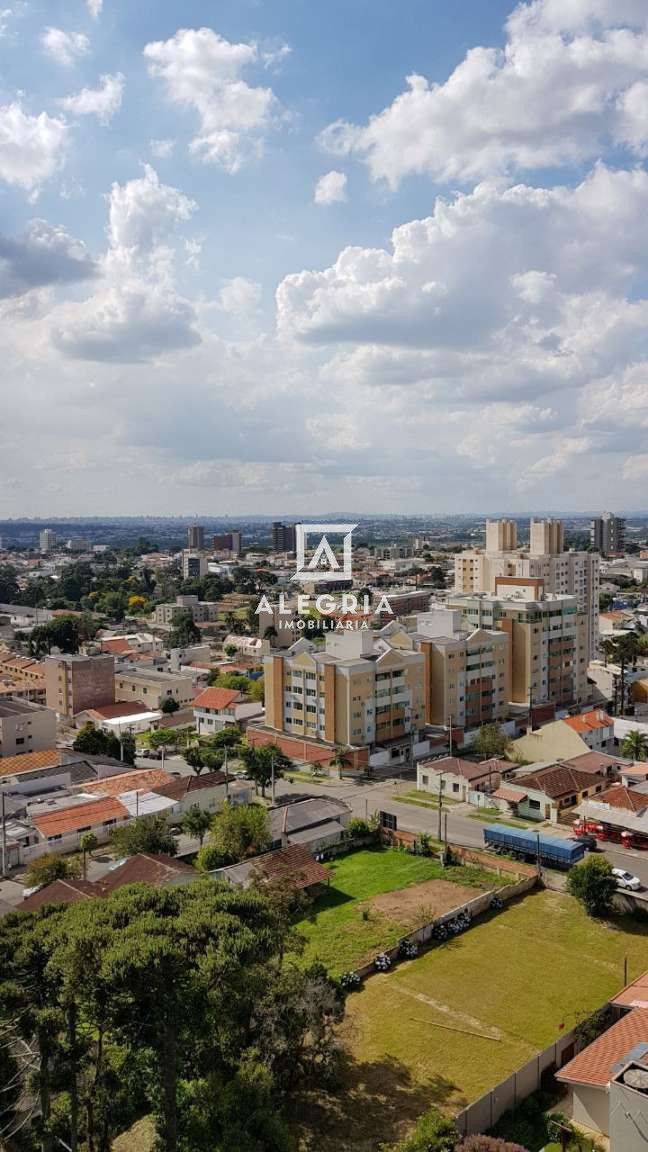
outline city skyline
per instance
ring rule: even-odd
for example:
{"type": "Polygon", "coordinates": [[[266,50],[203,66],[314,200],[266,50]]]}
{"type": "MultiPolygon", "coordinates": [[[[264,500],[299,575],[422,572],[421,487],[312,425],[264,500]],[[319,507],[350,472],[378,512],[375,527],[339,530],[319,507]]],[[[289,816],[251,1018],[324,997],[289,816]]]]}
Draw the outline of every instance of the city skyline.
{"type": "Polygon", "coordinates": [[[131,513],[203,515],[216,505],[237,516],[289,507],[312,517],[334,508],[362,513],[471,513],[484,500],[517,515],[532,507],[624,510],[630,489],[648,476],[648,354],[646,331],[648,252],[642,224],[648,206],[647,137],[642,101],[648,79],[648,12],[635,0],[610,0],[442,5],[334,0],[323,13],[290,4],[226,0],[216,11],[203,0],[164,6],[52,0],[46,12],[21,3],[3,10],[0,31],[3,86],[0,92],[0,300],[4,372],[0,517],[131,513]]]}

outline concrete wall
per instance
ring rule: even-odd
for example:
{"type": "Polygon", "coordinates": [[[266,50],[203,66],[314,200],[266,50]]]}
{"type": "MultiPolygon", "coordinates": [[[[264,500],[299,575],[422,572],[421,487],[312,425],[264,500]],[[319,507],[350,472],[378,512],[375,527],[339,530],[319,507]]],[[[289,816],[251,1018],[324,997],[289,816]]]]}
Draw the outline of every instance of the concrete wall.
{"type": "MultiPolygon", "coordinates": [[[[582,1085],[572,1085],[572,1115],[574,1122],[594,1131],[607,1135],[608,1131],[609,1109],[608,1093],[606,1089],[582,1085]]],[[[618,1152],[627,1152],[626,1146],[619,1146],[618,1152]]]]}
{"type": "MultiPolygon", "coordinates": [[[[565,1034],[492,1089],[459,1113],[455,1119],[456,1126],[462,1136],[485,1132],[493,1126],[505,1113],[518,1107],[527,1097],[540,1088],[543,1074],[553,1068],[559,1068],[571,1058],[576,1028],[565,1034]]],[[[617,1152],[626,1152],[620,1148],[617,1152]]]]}
{"type": "Polygon", "coordinates": [[[0,757],[7,757],[49,749],[55,746],[57,735],[57,721],[55,712],[48,708],[27,707],[27,711],[0,717],[0,757]]]}

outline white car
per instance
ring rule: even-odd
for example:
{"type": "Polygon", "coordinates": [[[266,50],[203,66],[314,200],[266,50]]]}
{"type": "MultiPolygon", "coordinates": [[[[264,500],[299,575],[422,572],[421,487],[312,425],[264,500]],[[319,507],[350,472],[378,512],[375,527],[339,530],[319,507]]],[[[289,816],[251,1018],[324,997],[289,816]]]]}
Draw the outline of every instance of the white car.
{"type": "Polygon", "coordinates": [[[633,891],[637,891],[642,888],[642,884],[638,877],[633,875],[627,871],[620,868],[613,868],[612,873],[619,888],[627,889],[633,891]]]}

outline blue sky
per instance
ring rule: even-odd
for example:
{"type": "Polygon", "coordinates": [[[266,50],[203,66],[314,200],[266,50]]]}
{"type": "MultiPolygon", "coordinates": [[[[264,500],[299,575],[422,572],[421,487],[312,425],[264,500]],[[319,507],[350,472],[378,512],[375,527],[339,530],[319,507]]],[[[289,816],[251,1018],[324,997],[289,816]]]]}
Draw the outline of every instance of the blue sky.
{"type": "Polygon", "coordinates": [[[5,419],[0,426],[0,514],[325,512],[329,509],[386,512],[636,506],[648,466],[644,443],[648,423],[645,214],[648,200],[648,12],[642,0],[536,0],[526,3],[431,0],[332,0],[319,6],[305,0],[157,3],[7,0],[0,17],[0,280],[5,419]]]}

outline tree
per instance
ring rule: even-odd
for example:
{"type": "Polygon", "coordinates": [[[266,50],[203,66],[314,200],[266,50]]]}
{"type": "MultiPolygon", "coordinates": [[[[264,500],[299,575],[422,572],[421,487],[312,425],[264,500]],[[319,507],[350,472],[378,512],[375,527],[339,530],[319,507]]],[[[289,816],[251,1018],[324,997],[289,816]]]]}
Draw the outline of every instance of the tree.
{"type": "Polygon", "coordinates": [[[47,853],[32,859],[29,863],[25,874],[26,886],[30,888],[43,887],[59,879],[69,879],[78,877],[80,870],[78,860],[73,858],[66,858],[55,853],[47,853]]]}
{"type": "Polygon", "coordinates": [[[458,1132],[451,1118],[444,1115],[437,1108],[432,1108],[420,1118],[411,1136],[403,1142],[397,1145],[395,1152],[454,1152],[458,1139],[458,1132]]]}
{"type": "Polygon", "coordinates": [[[132,731],[128,730],[121,738],[121,758],[125,764],[134,765],[136,759],[137,747],[135,737],[132,731]]]}
{"type": "Polygon", "coordinates": [[[74,750],[92,755],[103,755],[116,759],[120,758],[121,748],[119,738],[115,735],[96,728],[89,721],[83,727],[75,738],[73,745],[74,750]]]}
{"type": "Polygon", "coordinates": [[[170,831],[164,815],[154,815],[139,818],[113,831],[110,838],[113,846],[120,855],[130,856],[142,853],[162,854],[174,857],[177,852],[176,842],[170,831]]]}
{"type": "Polygon", "coordinates": [[[98,846],[99,841],[97,837],[93,832],[89,831],[82,834],[79,840],[79,845],[82,855],[82,869],[83,879],[87,880],[87,856],[93,852],[98,846]]]}
{"type": "Polygon", "coordinates": [[[482,724],[473,743],[474,752],[485,759],[502,758],[510,747],[510,738],[502,728],[496,723],[482,724]]]}
{"type": "Polygon", "coordinates": [[[17,572],[12,566],[4,564],[0,566],[0,603],[17,603],[20,596],[19,586],[17,580],[17,572]]]}
{"type": "Polygon", "coordinates": [[[641,644],[639,636],[633,632],[629,632],[621,636],[615,637],[607,637],[602,641],[600,646],[604,656],[605,667],[611,661],[619,666],[619,675],[618,684],[615,680],[613,710],[622,716],[625,714],[628,702],[627,697],[627,669],[629,664],[636,668],[636,663],[641,650],[641,644]]]}
{"type": "Polygon", "coordinates": [[[151,732],[149,736],[149,744],[151,748],[155,750],[160,749],[165,749],[173,746],[177,746],[178,738],[178,732],[173,729],[163,728],[151,732]]]}
{"type": "Polygon", "coordinates": [[[610,862],[603,856],[590,855],[585,860],[571,868],[567,880],[567,891],[582,903],[589,915],[599,917],[607,915],[610,911],[616,890],[616,883],[610,862]]]}
{"type": "Polygon", "coordinates": [[[599,608],[600,612],[606,612],[610,610],[612,606],[614,598],[612,594],[608,592],[601,592],[599,596],[599,608]]]}
{"type": "Polygon", "coordinates": [[[216,686],[238,691],[244,693],[248,692],[252,683],[248,676],[238,673],[230,672],[228,673],[212,673],[208,680],[209,686],[216,686]]]}
{"type": "Polygon", "coordinates": [[[232,643],[225,645],[224,650],[225,654],[230,658],[236,655],[238,650],[236,645],[232,643]]]}
{"type": "Polygon", "coordinates": [[[334,755],[331,759],[330,764],[334,766],[338,769],[338,773],[341,779],[344,768],[352,767],[353,761],[349,749],[341,747],[336,747],[334,755]]]}
{"type": "Polygon", "coordinates": [[[160,711],[166,715],[172,714],[178,711],[180,706],[178,702],[172,696],[167,696],[160,706],[160,711]]]}
{"type": "Polygon", "coordinates": [[[212,815],[205,810],[201,809],[198,805],[194,805],[189,810],[184,813],[181,822],[182,831],[189,837],[198,839],[202,848],[204,838],[212,823],[212,815]]]}
{"type": "Polygon", "coordinates": [[[214,748],[226,748],[230,749],[237,748],[241,742],[241,733],[237,728],[228,726],[215,733],[210,738],[210,746],[214,748]]]}
{"type": "Polygon", "coordinates": [[[30,653],[35,656],[49,654],[54,646],[64,653],[74,654],[78,652],[80,642],[91,638],[96,634],[97,626],[88,615],[77,616],[65,615],[54,618],[43,625],[39,625],[32,630],[29,643],[30,653]]]}
{"type": "Polygon", "coordinates": [[[201,634],[193,619],[192,613],[188,610],[177,613],[174,617],[173,622],[173,626],[169,634],[168,643],[169,648],[181,648],[188,647],[201,641],[201,634]]]}
{"type": "Polygon", "coordinates": [[[211,829],[211,844],[220,858],[229,862],[238,862],[248,856],[262,853],[270,847],[271,840],[270,823],[267,809],[258,804],[234,806],[227,800],[221,811],[214,817],[211,829]]]}
{"type": "Polygon", "coordinates": [[[195,867],[199,872],[206,873],[213,871],[231,862],[223,858],[216,846],[211,841],[203,844],[196,855],[194,862],[195,867]]]}
{"type": "Polygon", "coordinates": [[[265,798],[265,791],[273,777],[277,780],[293,769],[293,762],[277,745],[267,744],[259,747],[243,746],[241,750],[241,756],[248,772],[257,787],[261,789],[261,794],[265,798]]]}
{"type": "Polygon", "coordinates": [[[645,761],[648,757],[648,741],[645,734],[636,728],[628,732],[620,747],[620,751],[622,756],[635,761],[645,761]]]}

